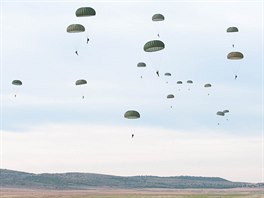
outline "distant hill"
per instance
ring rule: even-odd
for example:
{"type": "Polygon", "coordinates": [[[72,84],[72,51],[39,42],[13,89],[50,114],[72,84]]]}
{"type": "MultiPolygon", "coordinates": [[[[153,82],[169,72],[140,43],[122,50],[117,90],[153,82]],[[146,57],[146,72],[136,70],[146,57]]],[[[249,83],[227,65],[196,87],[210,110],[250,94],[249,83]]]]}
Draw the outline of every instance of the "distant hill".
{"type": "Polygon", "coordinates": [[[77,173],[77,172],[49,174],[48,173],[38,174],[29,173],[10,170],[4,169],[0,169],[0,187],[17,188],[26,188],[33,189],[37,188],[44,189],[78,189],[101,188],[116,188],[120,189],[143,188],[163,188],[174,189],[197,188],[212,188],[221,189],[225,188],[252,187],[263,185],[264,184],[254,184],[239,182],[233,182],[217,177],[203,177],[181,176],[168,177],[146,176],[137,176],[125,177],[109,175],[98,174],[88,173],[77,173]]]}

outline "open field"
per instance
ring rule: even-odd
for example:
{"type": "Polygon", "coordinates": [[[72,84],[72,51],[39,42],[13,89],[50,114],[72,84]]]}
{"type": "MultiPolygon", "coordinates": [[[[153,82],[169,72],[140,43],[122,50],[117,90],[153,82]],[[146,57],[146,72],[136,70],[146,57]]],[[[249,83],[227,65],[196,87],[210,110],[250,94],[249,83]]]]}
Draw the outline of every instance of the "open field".
{"type": "Polygon", "coordinates": [[[99,189],[77,190],[54,190],[20,189],[2,188],[0,196],[2,198],[61,198],[126,198],[188,198],[264,198],[264,189],[248,189],[244,188],[234,189],[222,189],[224,190],[214,189],[177,189],[173,190],[169,189],[131,189],[127,190],[121,189],[99,189]]]}

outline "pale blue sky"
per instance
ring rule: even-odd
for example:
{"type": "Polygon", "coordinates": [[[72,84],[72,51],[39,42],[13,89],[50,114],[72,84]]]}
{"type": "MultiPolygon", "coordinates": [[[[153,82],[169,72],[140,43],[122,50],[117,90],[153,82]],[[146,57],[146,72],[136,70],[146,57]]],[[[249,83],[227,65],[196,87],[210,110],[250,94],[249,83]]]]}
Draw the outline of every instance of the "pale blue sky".
{"type": "Polygon", "coordinates": [[[261,175],[262,148],[263,92],[263,14],[261,1],[236,1],[232,2],[210,1],[148,1],[143,2],[133,1],[120,2],[88,1],[73,2],[65,1],[1,1],[1,7],[1,95],[2,167],[34,172],[55,172],[72,171],[95,172],[120,175],[150,174],[155,175],[188,175],[219,176],[232,180],[259,182],[263,179],[261,175]],[[143,52],[143,45],[150,40],[157,39],[157,32],[166,46],[163,51],[149,53],[143,52]],[[96,17],[80,18],[75,17],[75,9],[86,6],[93,7],[96,11],[96,17]],[[66,27],[73,23],[82,23],[86,28],[86,34],[67,34],[66,27]],[[243,52],[245,59],[238,61],[229,61],[226,57],[235,41],[235,50],[243,52]],[[141,114],[140,120],[125,120],[122,115],[129,109],[137,109],[141,114]],[[165,22],[155,23],[150,20],[154,13],[162,13],[165,17],[165,22]],[[240,30],[235,35],[227,34],[226,29],[230,26],[237,26],[240,30]],[[82,77],[89,83],[85,86],[76,87],[74,82],[82,77]],[[216,117],[216,111],[229,109],[230,113],[224,117],[216,117]],[[22,87],[15,87],[10,83],[15,79],[20,79],[24,82],[22,87]],[[137,62],[146,62],[147,67],[143,69],[136,68],[137,62]],[[81,155],[72,164],[69,153],[81,155]],[[20,165],[14,162],[21,157],[20,151],[26,157],[20,165]],[[164,72],[171,72],[172,76],[167,84],[164,72]],[[189,78],[194,82],[189,91],[186,82],[189,78]],[[175,99],[169,101],[165,98],[169,94],[175,94],[175,99]],[[213,87],[206,89],[202,86],[206,83],[211,83],[213,87]],[[82,139],[89,139],[90,144],[89,149],[82,139]],[[161,72],[161,78],[157,77],[155,73],[156,68],[161,72]],[[132,142],[130,138],[132,130],[136,134],[132,142]],[[180,92],[177,80],[183,81],[180,92]],[[41,156],[39,160],[33,160],[37,153],[41,156]],[[87,33],[91,41],[85,44],[87,33]],[[65,158],[56,161],[57,154],[65,158]],[[78,149],[72,141],[80,142],[78,149]],[[130,156],[129,160],[121,161],[125,156],[130,156]],[[39,165],[43,161],[47,162],[47,166],[39,165]],[[74,53],[76,48],[79,53],[78,58],[74,53]],[[107,149],[97,149],[106,145],[107,149]],[[237,72],[238,80],[233,79],[237,72]],[[44,144],[41,148],[33,146],[44,144]],[[95,151],[90,154],[86,149],[95,151]],[[182,145],[180,154],[178,145],[182,145]],[[85,101],[80,97],[85,94],[85,101]],[[156,147],[151,150],[148,145],[156,147]],[[63,136],[66,130],[67,138],[63,136]],[[154,162],[156,167],[150,167],[154,162]],[[65,146],[66,142],[72,146],[65,146]],[[54,150],[59,153],[53,155],[54,150]],[[224,167],[218,165],[224,163],[224,167]]]}

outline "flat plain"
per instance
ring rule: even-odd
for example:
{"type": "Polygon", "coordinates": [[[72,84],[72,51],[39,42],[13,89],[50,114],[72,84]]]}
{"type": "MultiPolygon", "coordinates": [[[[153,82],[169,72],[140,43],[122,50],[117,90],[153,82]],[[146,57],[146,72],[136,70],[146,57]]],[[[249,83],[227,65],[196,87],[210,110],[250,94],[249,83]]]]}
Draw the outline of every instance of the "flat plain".
{"type": "Polygon", "coordinates": [[[5,188],[1,188],[0,198],[264,198],[264,189],[257,188],[255,189],[247,188],[225,189],[163,189],[106,189],[108,188],[100,189],[74,190],[53,190],[31,189],[5,188]]]}

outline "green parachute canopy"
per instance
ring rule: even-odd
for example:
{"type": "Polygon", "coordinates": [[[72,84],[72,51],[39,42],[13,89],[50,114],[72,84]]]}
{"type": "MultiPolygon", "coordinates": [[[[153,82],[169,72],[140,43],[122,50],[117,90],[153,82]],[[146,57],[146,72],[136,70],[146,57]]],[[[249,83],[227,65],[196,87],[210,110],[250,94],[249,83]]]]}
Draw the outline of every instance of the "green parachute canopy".
{"type": "Polygon", "coordinates": [[[177,84],[182,84],[182,81],[177,81],[177,84]]]}
{"type": "Polygon", "coordinates": [[[96,14],[95,10],[93,8],[89,7],[82,7],[77,9],[75,14],[76,14],[77,17],[82,17],[95,16],[96,14]]]}
{"type": "Polygon", "coordinates": [[[207,88],[212,86],[212,85],[208,83],[209,84],[205,84],[204,87],[207,88]]]}
{"type": "Polygon", "coordinates": [[[133,110],[127,110],[129,111],[125,112],[124,117],[128,119],[136,119],[140,118],[140,115],[137,111],[133,110]]]}
{"type": "Polygon", "coordinates": [[[226,33],[238,32],[238,28],[236,27],[230,27],[229,28],[228,27],[226,31],[228,32],[226,33]]]}
{"type": "Polygon", "coordinates": [[[227,55],[227,59],[234,60],[239,60],[244,58],[244,55],[240,52],[231,52],[227,55]]]}
{"type": "Polygon", "coordinates": [[[174,95],[172,94],[170,94],[166,96],[168,97],[166,98],[170,99],[174,98],[174,95]]]}
{"type": "Polygon", "coordinates": [[[22,81],[18,80],[13,80],[12,83],[13,85],[20,86],[22,85],[22,81]]]}
{"type": "Polygon", "coordinates": [[[223,116],[225,115],[225,113],[221,111],[218,111],[216,114],[216,115],[223,116]]]}
{"type": "Polygon", "coordinates": [[[223,113],[229,113],[229,110],[224,110],[223,113]]]}
{"type": "Polygon", "coordinates": [[[165,48],[165,45],[162,41],[158,40],[154,40],[147,42],[144,46],[144,51],[147,52],[154,52],[159,51],[165,48]]]}
{"type": "Polygon", "coordinates": [[[79,79],[81,80],[77,80],[75,83],[75,85],[82,85],[87,84],[87,81],[83,79],[79,79]]]}
{"type": "Polygon", "coordinates": [[[143,62],[139,62],[137,65],[137,67],[146,67],[146,64],[143,62]]]}
{"type": "Polygon", "coordinates": [[[164,16],[161,14],[154,14],[152,17],[152,21],[161,21],[165,20],[164,16]]]}
{"type": "Polygon", "coordinates": [[[189,84],[192,84],[194,82],[191,80],[187,80],[188,85],[189,84]]]}
{"type": "Polygon", "coordinates": [[[167,76],[171,76],[171,73],[166,73],[163,75],[167,76]]]}
{"type": "Polygon", "coordinates": [[[83,25],[79,24],[72,24],[67,27],[67,32],[70,33],[77,33],[84,32],[85,31],[85,27],[83,25]]]}

